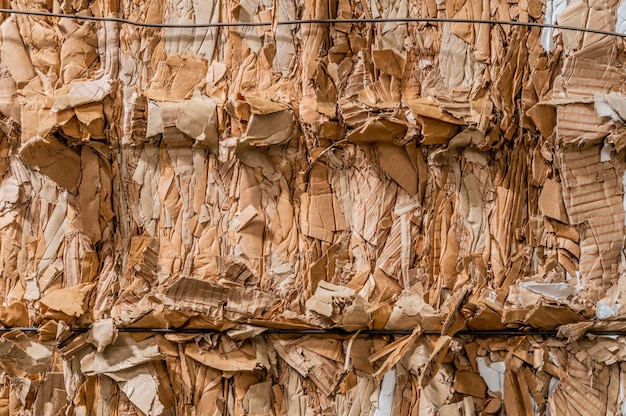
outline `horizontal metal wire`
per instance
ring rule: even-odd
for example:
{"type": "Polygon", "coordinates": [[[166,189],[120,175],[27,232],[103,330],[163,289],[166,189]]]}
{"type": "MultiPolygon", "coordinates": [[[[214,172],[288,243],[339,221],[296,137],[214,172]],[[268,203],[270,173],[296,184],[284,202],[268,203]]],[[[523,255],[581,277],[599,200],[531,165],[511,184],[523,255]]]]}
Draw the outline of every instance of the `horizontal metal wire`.
{"type": "MultiPolygon", "coordinates": [[[[572,26],[567,26],[545,23],[482,19],[431,18],[425,17],[408,17],[406,18],[363,18],[341,19],[306,19],[277,21],[277,25],[344,24],[375,23],[373,24],[388,23],[460,23],[521,26],[545,28],[591,33],[625,38],[626,34],[612,31],[572,26]]],[[[166,23],[146,23],[115,17],[103,17],[35,11],[0,8],[0,13],[45,17],[64,18],[87,21],[114,22],[140,27],[153,28],[177,28],[182,29],[205,28],[273,26],[274,22],[221,22],[188,24],[166,23]]]]}
{"type": "MultiPolygon", "coordinates": [[[[413,330],[373,330],[347,331],[340,329],[267,329],[262,334],[274,334],[308,336],[352,336],[356,335],[370,337],[412,334],[413,330]]],[[[464,335],[480,337],[508,337],[531,336],[554,337],[558,336],[558,330],[515,329],[495,330],[468,330],[457,331],[454,335],[464,335]]],[[[152,328],[118,327],[117,332],[136,333],[177,334],[197,334],[226,333],[226,331],[202,328],[152,328]]],[[[626,336],[626,330],[591,330],[586,332],[588,334],[610,336],[626,336]]],[[[31,333],[40,331],[40,327],[0,327],[0,332],[18,331],[31,333]]],[[[69,331],[77,333],[86,333],[92,328],[86,327],[70,327],[69,331]]],[[[431,330],[424,330],[423,335],[441,335],[441,331],[431,330]]]]}

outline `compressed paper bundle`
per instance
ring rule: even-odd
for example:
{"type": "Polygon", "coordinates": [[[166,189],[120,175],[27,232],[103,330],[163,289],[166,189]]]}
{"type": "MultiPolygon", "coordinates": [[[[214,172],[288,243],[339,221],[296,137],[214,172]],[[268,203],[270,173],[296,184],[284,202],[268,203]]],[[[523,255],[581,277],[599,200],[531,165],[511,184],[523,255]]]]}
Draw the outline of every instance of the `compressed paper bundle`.
{"type": "Polygon", "coordinates": [[[593,331],[625,331],[624,207],[626,127],[625,60],[626,6],[619,1],[509,0],[287,1],[2,1],[12,10],[76,15],[87,19],[2,13],[0,38],[0,322],[6,329],[0,337],[0,415],[445,415],[624,414],[624,337],[594,336],[593,331]],[[580,31],[521,25],[466,23],[467,19],[543,23],[587,29],[580,31]],[[340,19],[335,23],[295,23],[312,19],[340,19]],[[471,333],[508,330],[509,337],[471,333]],[[89,18],[115,17],[144,25],[89,18]],[[408,17],[459,21],[405,21],[408,17]]]}

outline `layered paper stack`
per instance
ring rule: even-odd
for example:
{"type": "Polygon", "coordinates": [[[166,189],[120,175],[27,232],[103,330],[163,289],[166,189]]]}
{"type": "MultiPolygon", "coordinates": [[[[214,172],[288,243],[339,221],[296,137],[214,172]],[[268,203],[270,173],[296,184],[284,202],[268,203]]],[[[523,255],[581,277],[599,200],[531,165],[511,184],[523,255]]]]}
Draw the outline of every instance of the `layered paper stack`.
{"type": "Polygon", "coordinates": [[[624,253],[626,142],[626,47],[620,35],[501,24],[434,22],[282,23],[306,19],[402,19],[410,17],[538,22],[626,34],[626,5],[616,0],[571,0],[223,1],[147,0],[49,1],[3,0],[3,8],[123,19],[150,24],[266,23],[262,26],[157,28],[122,23],[3,13],[0,34],[0,322],[7,329],[0,337],[0,415],[533,415],[625,415],[626,338],[590,335],[593,330],[626,331],[626,275],[624,253]],[[466,331],[559,331],[559,335],[477,336],[466,331]],[[280,330],[343,329],[338,335],[284,334],[280,330]],[[367,330],[383,331],[374,336],[361,336],[367,330]]]}

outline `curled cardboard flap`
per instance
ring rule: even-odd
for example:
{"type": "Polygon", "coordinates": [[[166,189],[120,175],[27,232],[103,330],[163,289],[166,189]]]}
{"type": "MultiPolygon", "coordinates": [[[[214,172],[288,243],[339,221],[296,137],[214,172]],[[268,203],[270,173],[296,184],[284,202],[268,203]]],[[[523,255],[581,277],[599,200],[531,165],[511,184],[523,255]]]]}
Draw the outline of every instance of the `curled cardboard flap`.
{"type": "Polygon", "coordinates": [[[441,110],[434,99],[431,97],[424,97],[406,101],[407,106],[417,115],[439,120],[443,122],[460,125],[467,124],[462,120],[457,118],[441,110]]]}

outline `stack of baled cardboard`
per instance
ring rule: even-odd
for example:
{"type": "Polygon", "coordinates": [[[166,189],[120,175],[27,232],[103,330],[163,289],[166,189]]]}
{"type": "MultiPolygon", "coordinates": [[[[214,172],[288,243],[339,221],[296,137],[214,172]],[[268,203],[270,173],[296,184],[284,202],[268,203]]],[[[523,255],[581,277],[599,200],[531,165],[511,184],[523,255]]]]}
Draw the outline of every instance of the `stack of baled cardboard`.
{"type": "Polygon", "coordinates": [[[410,17],[535,22],[626,33],[626,5],[617,0],[95,0],[1,0],[2,8],[126,19],[151,24],[264,23],[268,25],[191,28],[142,27],[121,23],[3,13],[0,35],[0,324],[7,329],[0,335],[0,415],[208,415],[376,415],[626,415],[626,336],[597,336],[597,330],[626,331],[626,275],[624,253],[626,141],[625,41],[617,35],[502,24],[411,22],[278,24],[301,19],[400,19],[410,17]],[[470,331],[505,331],[510,335],[477,336],[470,331]],[[333,336],[294,330],[343,330],[333,336]]]}

